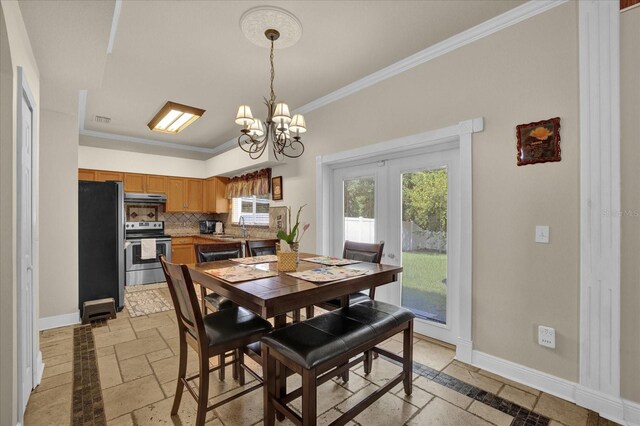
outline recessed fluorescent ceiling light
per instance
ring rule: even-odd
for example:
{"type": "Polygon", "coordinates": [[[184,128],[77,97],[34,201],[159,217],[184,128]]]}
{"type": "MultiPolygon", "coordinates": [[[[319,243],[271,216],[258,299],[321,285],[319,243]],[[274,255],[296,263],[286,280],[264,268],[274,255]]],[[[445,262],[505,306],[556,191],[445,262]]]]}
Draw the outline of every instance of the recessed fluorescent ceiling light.
{"type": "Polygon", "coordinates": [[[167,133],[178,133],[204,114],[205,110],[184,105],[168,101],[148,124],[149,129],[167,133]]]}

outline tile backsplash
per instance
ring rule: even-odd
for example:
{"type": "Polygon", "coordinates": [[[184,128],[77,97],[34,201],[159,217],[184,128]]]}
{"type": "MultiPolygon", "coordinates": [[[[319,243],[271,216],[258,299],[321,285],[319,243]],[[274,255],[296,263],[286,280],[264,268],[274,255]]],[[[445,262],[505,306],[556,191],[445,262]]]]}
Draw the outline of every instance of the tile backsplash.
{"type": "MultiPolygon", "coordinates": [[[[240,235],[240,226],[231,222],[231,214],[183,213],[172,213],[164,211],[164,205],[160,204],[156,205],[152,204],[132,204],[126,203],[125,208],[128,221],[165,221],[165,229],[170,235],[172,232],[199,234],[199,220],[221,220],[224,224],[224,230],[226,234],[240,235]]],[[[253,226],[249,225],[246,227],[248,236],[258,238],[274,238],[278,230],[286,227],[286,207],[271,207],[269,210],[270,216],[269,227],[257,226],[253,226]]]]}

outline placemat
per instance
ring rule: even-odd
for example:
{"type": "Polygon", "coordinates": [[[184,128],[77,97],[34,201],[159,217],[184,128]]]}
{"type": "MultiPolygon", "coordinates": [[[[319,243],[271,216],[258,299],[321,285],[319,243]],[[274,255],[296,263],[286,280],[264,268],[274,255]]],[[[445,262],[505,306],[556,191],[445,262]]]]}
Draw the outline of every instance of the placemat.
{"type": "Polygon", "coordinates": [[[363,270],[335,267],[330,267],[326,268],[319,268],[305,271],[286,273],[290,276],[312,282],[327,282],[345,279],[366,274],[367,270],[363,270]]]}
{"type": "Polygon", "coordinates": [[[277,260],[277,255],[263,255],[261,256],[257,256],[241,258],[230,259],[231,261],[242,264],[247,265],[263,263],[276,262],[277,260]]]}
{"type": "Polygon", "coordinates": [[[244,265],[216,269],[205,270],[205,273],[225,280],[229,282],[238,282],[258,279],[276,276],[278,273],[274,271],[271,271],[244,265]]]}
{"type": "Polygon", "coordinates": [[[325,256],[320,256],[316,257],[301,259],[308,262],[316,263],[329,266],[341,266],[353,264],[361,262],[357,260],[345,259],[337,257],[325,256]]]}

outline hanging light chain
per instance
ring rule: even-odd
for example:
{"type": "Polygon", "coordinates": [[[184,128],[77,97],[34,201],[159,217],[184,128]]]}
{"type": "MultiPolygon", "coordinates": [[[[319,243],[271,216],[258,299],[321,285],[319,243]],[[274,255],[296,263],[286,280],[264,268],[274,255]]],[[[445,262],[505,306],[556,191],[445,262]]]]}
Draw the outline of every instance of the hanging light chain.
{"type": "Polygon", "coordinates": [[[270,83],[270,99],[272,104],[274,104],[276,99],[273,85],[274,87],[274,79],[275,75],[274,66],[274,40],[272,36],[271,38],[270,63],[271,68],[270,83]]]}

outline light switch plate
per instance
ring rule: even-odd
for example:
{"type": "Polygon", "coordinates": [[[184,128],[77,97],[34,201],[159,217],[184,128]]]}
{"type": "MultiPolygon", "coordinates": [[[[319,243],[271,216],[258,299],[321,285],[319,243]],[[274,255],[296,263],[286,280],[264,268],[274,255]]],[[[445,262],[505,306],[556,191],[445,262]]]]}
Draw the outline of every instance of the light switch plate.
{"type": "Polygon", "coordinates": [[[555,329],[550,327],[539,325],[538,330],[538,344],[550,348],[555,349],[556,344],[555,337],[555,329]]]}
{"type": "Polygon", "coordinates": [[[549,226],[543,226],[539,225],[541,226],[536,226],[535,235],[535,242],[540,243],[549,243],[549,226]]]}

